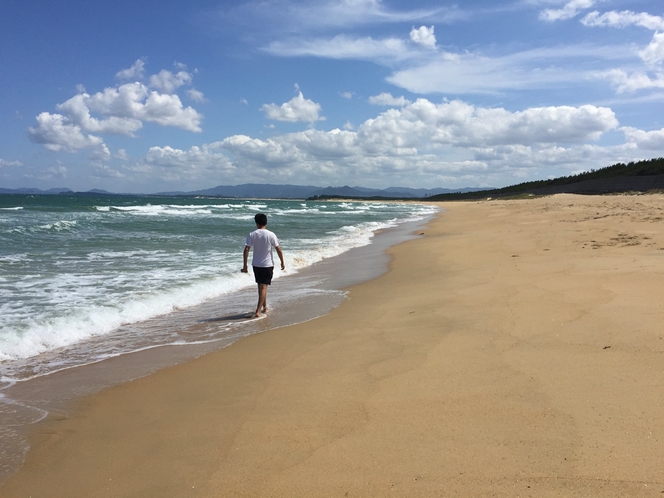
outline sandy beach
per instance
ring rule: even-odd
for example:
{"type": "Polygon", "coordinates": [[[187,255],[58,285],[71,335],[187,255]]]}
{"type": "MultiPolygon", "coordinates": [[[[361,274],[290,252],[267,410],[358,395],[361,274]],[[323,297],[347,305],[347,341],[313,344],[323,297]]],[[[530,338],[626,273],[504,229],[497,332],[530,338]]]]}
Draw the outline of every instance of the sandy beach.
{"type": "Polygon", "coordinates": [[[520,200],[444,203],[442,212],[423,229],[423,237],[392,247],[389,273],[350,289],[348,299],[330,314],[305,323],[250,336],[218,352],[80,400],[68,414],[53,414],[35,427],[24,467],[0,487],[2,497],[433,497],[569,497],[664,496],[664,195],[590,197],[566,195],[520,200]]]}

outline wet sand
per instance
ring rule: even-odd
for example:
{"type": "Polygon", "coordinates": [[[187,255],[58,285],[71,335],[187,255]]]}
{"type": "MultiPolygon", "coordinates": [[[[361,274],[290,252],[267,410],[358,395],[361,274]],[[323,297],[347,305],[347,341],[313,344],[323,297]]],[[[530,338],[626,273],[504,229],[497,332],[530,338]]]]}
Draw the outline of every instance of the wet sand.
{"type": "Polygon", "coordinates": [[[0,488],[2,497],[175,497],[448,496],[547,497],[662,496],[664,489],[664,195],[590,197],[559,195],[540,199],[441,204],[445,211],[422,230],[425,236],[388,249],[393,258],[388,274],[351,288],[348,300],[328,315],[308,322],[248,337],[223,350],[82,399],[69,414],[52,415],[35,427],[25,466],[0,488]]]}

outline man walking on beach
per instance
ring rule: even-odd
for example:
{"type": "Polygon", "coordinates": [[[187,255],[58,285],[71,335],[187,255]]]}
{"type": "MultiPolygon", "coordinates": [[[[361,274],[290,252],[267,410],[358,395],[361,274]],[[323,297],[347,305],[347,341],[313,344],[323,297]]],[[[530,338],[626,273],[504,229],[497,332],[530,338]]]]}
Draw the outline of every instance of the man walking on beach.
{"type": "Polygon", "coordinates": [[[267,223],[267,217],[264,213],[259,213],[254,216],[255,223],[257,228],[247,236],[243,256],[243,267],[241,271],[248,274],[248,256],[251,248],[253,247],[252,265],[258,289],[258,302],[256,310],[253,316],[255,318],[261,317],[263,313],[267,313],[268,309],[267,304],[267,291],[273,277],[274,263],[273,259],[272,248],[276,250],[281,263],[281,270],[285,270],[285,264],[282,250],[281,250],[277,236],[272,232],[266,229],[267,223]]]}

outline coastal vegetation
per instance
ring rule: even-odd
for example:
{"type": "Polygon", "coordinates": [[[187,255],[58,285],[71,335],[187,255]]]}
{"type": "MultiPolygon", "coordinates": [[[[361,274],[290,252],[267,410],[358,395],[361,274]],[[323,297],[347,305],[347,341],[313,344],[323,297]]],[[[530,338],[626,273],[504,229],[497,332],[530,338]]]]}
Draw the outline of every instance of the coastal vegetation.
{"type": "Polygon", "coordinates": [[[428,200],[452,200],[471,199],[491,197],[507,197],[533,195],[545,195],[557,193],[601,194],[631,191],[646,191],[664,188],[664,157],[626,163],[618,163],[610,166],[573,175],[544,180],[525,182],[501,188],[470,192],[442,194],[429,197],[428,200]]]}

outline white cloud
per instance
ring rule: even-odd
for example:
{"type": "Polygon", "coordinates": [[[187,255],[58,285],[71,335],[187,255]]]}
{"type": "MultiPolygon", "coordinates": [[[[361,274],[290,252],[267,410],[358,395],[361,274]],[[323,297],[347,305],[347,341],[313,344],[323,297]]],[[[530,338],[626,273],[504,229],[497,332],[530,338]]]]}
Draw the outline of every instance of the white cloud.
{"type": "Polygon", "coordinates": [[[540,13],[539,18],[542,20],[550,22],[570,19],[574,17],[582,10],[590,8],[595,4],[595,0],[571,0],[560,9],[545,9],[540,13]]]}
{"type": "Polygon", "coordinates": [[[29,128],[28,132],[30,140],[43,145],[48,149],[54,151],[66,150],[71,151],[78,149],[85,148],[99,147],[103,144],[103,140],[99,137],[90,134],[86,135],[82,132],[80,126],[74,125],[65,117],[59,114],[51,114],[47,112],[42,112],[36,118],[38,126],[29,128]]]}
{"type": "Polygon", "coordinates": [[[635,72],[630,74],[619,69],[612,70],[598,73],[598,77],[609,80],[618,93],[633,92],[644,89],[659,88],[664,88],[664,73],[659,73],[653,78],[643,72],[635,72]]]}
{"type": "Polygon", "coordinates": [[[143,120],[156,123],[163,126],[172,126],[194,132],[201,132],[200,124],[203,116],[190,106],[185,108],[177,95],[172,95],[160,94],[156,92],[151,92],[144,104],[137,107],[138,114],[143,120]]]}
{"type": "Polygon", "coordinates": [[[126,178],[127,175],[113,168],[107,164],[96,162],[92,164],[92,176],[100,178],[109,179],[119,179],[126,178]]]}
{"type": "Polygon", "coordinates": [[[200,132],[201,114],[191,107],[184,107],[179,97],[174,94],[163,94],[150,90],[140,82],[122,84],[115,88],[108,88],[94,94],[80,93],[63,103],[56,106],[59,114],[44,112],[37,116],[38,127],[30,127],[28,131],[31,140],[55,151],[62,150],[72,151],[80,148],[100,147],[104,141],[98,136],[90,134],[117,134],[131,136],[143,126],[143,122],[150,122],[165,126],[172,126],[194,132],[200,132]],[[96,113],[100,117],[95,117],[92,113],[96,113]]]}
{"type": "Polygon", "coordinates": [[[410,185],[414,177],[421,183],[463,186],[472,185],[492,186],[518,182],[544,171],[561,175],[605,165],[651,157],[664,151],[664,130],[650,132],[629,128],[619,128],[626,136],[625,143],[613,146],[602,146],[590,143],[619,125],[611,109],[596,106],[530,108],[519,112],[478,107],[459,101],[436,104],[423,98],[400,109],[390,109],[363,123],[356,129],[322,131],[314,129],[262,139],[241,135],[235,135],[214,143],[183,150],[167,147],[153,147],[146,158],[134,169],[172,181],[206,173],[205,179],[219,178],[218,182],[248,182],[260,177],[263,182],[310,184],[376,184],[376,179],[387,178],[391,185],[410,185]]]}
{"type": "Polygon", "coordinates": [[[420,141],[458,146],[475,146],[509,144],[572,143],[597,139],[601,134],[619,126],[614,114],[610,109],[588,105],[577,107],[566,106],[533,108],[518,112],[512,112],[499,108],[479,108],[460,101],[439,104],[435,104],[425,99],[420,99],[402,109],[391,109],[364,123],[358,132],[387,142],[411,145],[420,141]]]}
{"type": "Polygon", "coordinates": [[[171,94],[178,88],[192,81],[192,74],[186,71],[180,71],[176,73],[166,70],[162,70],[157,74],[150,76],[149,82],[149,86],[167,94],[171,94]]]}
{"type": "Polygon", "coordinates": [[[24,165],[19,161],[10,161],[2,159],[0,159],[0,168],[5,167],[19,167],[24,165]]]}
{"type": "Polygon", "coordinates": [[[111,160],[111,154],[106,144],[102,144],[90,153],[90,159],[101,162],[106,162],[111,160]]]}
{"type": "Polygon", "coordinates": [[[189,98],[195,102],[202,103],[206,102],[207,100],[204,95],[203,92],[197,90],[193,88],[192,88],[186,91],[189,98]]]}
{"type": "Polygon", "coordinates": [[[621,129],[624,133],[628,144],[631,144],[640,149],[646,150],[664,151],[664,128],[659,130],[649,131],[645,131],[633,128],[634,127],[624,127],[621,129]]]}
{"type": "Polygon", "coordinates": [[[401,39],[396,38],[374,39],[370,37],[357,38],[345,35],[338,35],[331,39],[314,39],[310,40],[296,39],[285,41],[276,41],[269,44],[264,50],[274,55],[295,57],[312,56],[336,59],[349,59],[379,61],[400,61],[412,59],[419,57],[418,51],[412,49],[401,39]]]}
{"type": "Polygon", "coordinates": [[[341,92],[340,95],[342,98],[349,99],[349,100],[353,98],[354,94],[354,92],[348,91],[344,92],[341,92]]]}
{"type": "Polygon", "coordinates": [[[151,147],[143,161],[134,166],[131,170],[148,179],[153,178],[157,172],[162,180],[170,182],[176,182],[200,180],[210,181],[215,178],[232,178],[236,176],[236,169],[227,156],[218,150],[220,148],[218,143],[206,144],[200,147],[194,146],[187,150],[178,149],[169,146],[161,147],[151,147]]]}
{"type": "Polygon", "coordinates": [[[127,161],[129,160],[129,156],[126,151],[125,149],[120,149],[116,152],[115,156],[116,158],[121,160],[123,161],[127,161]]]}
{"type": "Polygon", "coordinates": [[[591,67],[619,60],[627,60],[633,57],[633,48],[624,45],[614,46],[576,45],[539,48],[503,55],[491,56],[469,51],[457,53],[419,49],[401,39],[391,38],[377,40],[370,37],[356,38],[345,35],[339,35],[331,39],[295,40],[274,42],[264,49],[275,55],[292,57],[309,56],[337,59],[365,60],[396,69],[386,78],[388,82],[415,93],[488,94],[514,90],[551,88],[572,83],[576,84],[592,78],[591,67]]]}
{"type": "Polygon", "coordinates": [[[280,106],[274,103],[261,106],[260,110],[265,112],[267,118],[273,120],[289,122],[305,122],[312,123],[326,118],[319,116],[321,109],[320,104],[304,98],[302,92],[299,92],[297,96],[280,106]]]}
{"type": "MultiPolygon", "coordinates": [[[[632,11],[611,11],[600,15],[598,11],[594,11],[585,16],[581,21],[585,26],[600,27],[609,27],[624,28],[630,26],[639,26],[654,31],[660,31],[664,30],[664,18],[646,13],[636,13],[632,11]]],[[[664,33],[656,32],[647,48],[639,52],[639,56],[649,65],[653,66],[664,60],[664,33]]]]}
{"type": "Polygon", "coordinates": [[[649,45],[643,50],[639,51],[639,55],[644,62],[651,66],[655,66],[664,60],[664,33],[655,33],[649,45]]]}
{"type": "Polygon", "coordinates": [[[430,49],[436,49],[436,39],[434,33],[434,26],[427,28],[426,26],[422,26],[419,28],[413,28],[410,33],[410,39],[415,43],[430,49]]]}
{"type": "MultiPolygon", "coordinates": [[[[595,160],[602,150],[584,143],[599,138],[604,132],[617,128],[618,122],[610,109],[595,106],[530,108],[520,112],[477,107],[458,101],[435,104],[423,98],[400,109],[390,109],[363,123],[356,129],[322,131],[313,129],[262,139],[241,135],[231,136],[221,141],[188,151],[167,148],[152,148],[145,164],[182,168],[197,161],[201,168],[214,162],[223,164],[233,175],[233,181],[248,181],[259,176],[263,181],[328,183],[336,181],[347,183],[352,180],[360,182],[387,176],[394,182],[408,183],[416,175],[431,182],[450,181],[463,178],[488,179],[505,175],[517,178],[532,169],[548,166],[575,168],[585,164],[596,166],[595,160]]],[[[569,174],[569,169],[563,169],[562,174],[569,174]]]]}
{"type": "Polygon", "coordinates": [[[611,47],[612,52],[603,48],[584,46],[536,49],[495,57],[489,57],[481,54],[467,53],[458,55],[446,53],[436,55],[421,64],[397,70],[387,78],[388,82],[414,93],[481,94],[490,94],[505,91],[538,88],[549,88],[590,78],[591,73],[580,64],[570,66],[569,60],[574,59],[581,61],[588,59],[596,63],[598,59],[616,57],[622,55],[615,47],[611,47]]]}
{"type": "Polygon", "coordinates": [[[382,0],[328,0],[312,2],[274,2],[252,1],[244,2],[224,15],[233,16],[232,22],[236,25],[248,24],[250,20],[254,22],[261,19],[268,22],[271,27],[278,26],[281,31],[299,32],[324,29],[347,28],[366,25],[421,22],[428,20],[440,22],[450,22],[467,16],[457,6],[407,10],[397,10],[387,7],[382,0]]]}
{"type": "MultiPolygon", "coordinates": [[[[103,94],[99,93],[93,96],[86,93],[79,94],[65,102],[56,106],[56,109],[66,116],[69,122],[74,125],[78,126],[83,130],[96,133],[121,134],[132,136],[134,132],[141,128],[142,124],[140,120],[133,117],[112,115],[104,119],[93,118],[90,113],[91,107],[95,110],[99,110],[101,108],[105,110],[108,105],[100,105],[102,99],[108,99],[112,95],[110,91],[103,94]]],[[[137,84],[124,85],[124,87],[131,87],[134,91],[137,84]]]]}
{"type": "Polygon", "coordinates": [[[134,63],[130,68],[124,69],[116,73],[116,78],[124,80],[141,80],[145,75],[145,68],[144,70],[145,63],[145,59],[137,59],[134,63]]]}
{"type": "Polygon", "coordinates": [[[581,21],[585,26],[602,27],[615,27],[622,28],[630,26],[638,26],[653,30],[664,30],[664,18],[646,13],[636,13],[628,10],[619,12],[617,11],[612,11],[601,14],[596,11],[587,14],[581,21]]]}
{"type": "Polygon", "coordinates": [[[375,96],[370,96],[368,100],[370,104],[382,106],[401,107],[411,103],[411,102],[402,96],[398,97],[393,96],[389,93],[384,92],[380,94],[375,96]]]}
{"type": "Polygon", "coordinates": [[[150,164],[168,167],[178,167],[178,168],[194,166],[194,167],[203,166],[207,168],[213,165],[217,168],[232,169],[232,165],[227,156],[222,153],[217,151],[220,147],[218,143],[207,145],[201,147],[195,146],[186,151],[169,147],[151,147],[146,158],[146,162],[150,164]]]}
{"type": "Polygon", "coordinates": [[[63,179],[67,177],[68,171],[66,167],[62,165],[57,165],[59,166],[54,166],[47,168],[46,172],[42,177],[42,179],[49,179],[47,180],[56,179],[63,179]]]}
{"type": "Polygon", "coordinates": [[[285,166],[291,163],[297,163],[304,160],[304,153],[298,149],[296,145],[280,139],[282,138],[262,140],[253,138],[243,135],[234,135],[223,140],[218,144],[224,149],[234,154],[239,162],[248,161],[255,162],[264,166],[274,165],[285,166]]]}

